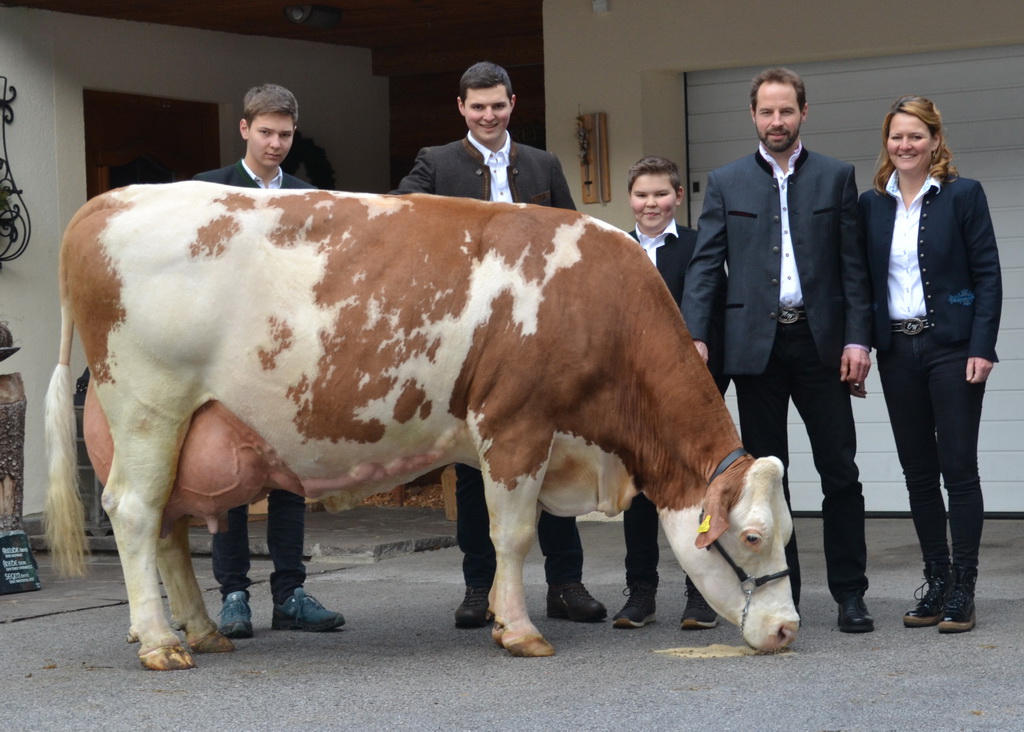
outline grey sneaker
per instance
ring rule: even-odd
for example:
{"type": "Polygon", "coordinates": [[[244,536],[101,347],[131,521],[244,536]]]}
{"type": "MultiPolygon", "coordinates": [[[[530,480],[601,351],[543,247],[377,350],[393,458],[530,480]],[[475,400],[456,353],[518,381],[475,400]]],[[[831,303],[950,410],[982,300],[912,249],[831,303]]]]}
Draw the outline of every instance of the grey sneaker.
{"type": "Polygon", "coordinates": [[[327,610],[314,598],[310,595],[306,594],[303,588],[297,588],[291,597],[287,599],[283,605],[274,604],[272,622],[272,629],[284,629],[317,632],[331,630],[344,625],[345,621],[341,614],[327,610]]]}
{"type": "Polygon", "coordinates": [[[687,580],[687,588],[686,592],[687,600],[680,626],[684,630],[699,630],[715,628],[718,624],[717,614],[708,604],[697,588],[687,580]]]}
{"type": "Polygon", "coordinates": [[[638,582],[628,587],[624,594],[628,593],[629,598],[624,606],[613,618],[613,627],[620,629],[632,629],[644,627],[648,624],[655,622],[656,598],[657,587],[646,582],[638,582]]]}
{"type": "Polygon", "coordinates": [[[235,591],[227,595],[224,599],[220,617],[219,631],[228,638],[253,638],[253,630],[251,620],[251,612],[245,591],[235,591]]]}

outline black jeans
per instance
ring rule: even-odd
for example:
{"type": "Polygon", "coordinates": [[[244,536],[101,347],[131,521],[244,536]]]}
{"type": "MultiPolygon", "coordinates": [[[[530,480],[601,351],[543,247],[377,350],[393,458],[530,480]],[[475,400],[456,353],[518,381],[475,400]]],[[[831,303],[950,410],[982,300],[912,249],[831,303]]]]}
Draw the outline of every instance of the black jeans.
{"type": "MultiPolygon", "coordinates": [[[[270,577],[270,584],[274,603],[281,605],[298,588],[303,586],[307,572],[302,561],[304,536],[305,500],[302,496],[283,490],[272,490],[268,496],[268,512],[266,524],[267,545],[275,568],[270,577]]],[[[248,576],[250,565],[248,526],[248,504],[228,510],[227,531],[214,535],[212,545],[213,573],[220,586],[222,598],[235,591],[246,590],[252,583],[248,576]]]]}
{"type": "Polygon", "coordinates": [[[659,520],[656,507],[642,492],[634,498],[629,508],[623,512],[623,532],[626,548],[625,565],[627,586],[631,586],[639,582],[644,582],[657,587],[659,583],[658,565],[660,556],[658,541],[659,520]]]}
{"type": "MultiPolygon", "coordinates": [[[[496,556],[489,532],[489,520],[481,471],[458,463],[456,467],[457,537],[458,545],[464,554],[463,569],[465,584],[470,587],[491,587],[496,569],[496,556]]],[[[537,528],[538,540],[545,559],[545,573],[548,584],[559,584],[582,581],[583,552],[575,517],[557,517],[542,511],[537,528]]]]}
{"type": "Polygon", "coordinates": [[[947,539],[947,513],[940,486],[940,474],[948,496],[948,521],[953,563],[976,569],[984,519],[984,505],[978,469],[977,448],[985,385],[966,382],[967,343],[945,344],[937,342],[929,330],[914,336],[894,332],[890,349],[878,352],[878,366],[891,424],[908,491],[911,512],[925,562],[948,562],[950,555],[947,539]]]}
{"type": "MultiPolygon", "coordinates": [[[[741,433],[745,448],[755,457],[777,456],[786,468],[783,485],[787,505],[791,505],[788,478],[789,457],[787,423],[790,398],[803,420],[809,439],[815,467],[821,479],[823,540],[829,590],[838,603],[867,590],[864,500],[856,462],[856,434],[848,384],[840,380],[838,367],[822,365],[807,320],[788,325],[778,325],[775,343],[765,372],[755,376],[733,376],[737,394],[741,433]]],[[[801,581],[795,532],[786,550],[794,601],[799,604],[801,581]]]]}

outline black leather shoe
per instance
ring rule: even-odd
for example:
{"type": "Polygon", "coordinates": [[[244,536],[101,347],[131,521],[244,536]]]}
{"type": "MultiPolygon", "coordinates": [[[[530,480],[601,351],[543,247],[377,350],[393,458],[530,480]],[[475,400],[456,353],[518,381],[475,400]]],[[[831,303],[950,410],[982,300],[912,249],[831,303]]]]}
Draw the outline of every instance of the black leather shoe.
{"type": "Polygon", "coordinates": [[[557,585],[550,583],[547,596],[547,615],[551,618],[557,618],[568,619],[575,622],[593,622],[603,620],[608,615],[605,606],[593,598],[580,581],[557,585]]]}
{"type": "Polygon", "coordinates": [[[839,631],[847,633],[865,633],[874,631],[874,622],[866,607],[864,600],[861,596],[854,596],[839,603],[838,619],[839,631]]]}
{"type": "Polygon", "coordinates": [[[455,624],[457,628],[471,628],[484,627],[494,619],[494,615],[489,610],[489,588],[467,586],[464,600],[455,612],[455,624]]]}

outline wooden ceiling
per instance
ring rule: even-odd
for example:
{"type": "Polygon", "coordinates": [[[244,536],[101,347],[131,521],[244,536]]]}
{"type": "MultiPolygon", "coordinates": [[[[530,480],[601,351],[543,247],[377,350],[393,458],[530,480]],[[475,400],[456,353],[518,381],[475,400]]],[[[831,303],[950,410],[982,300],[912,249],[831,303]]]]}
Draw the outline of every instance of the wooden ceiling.
{"type": "Polygon", "coordinates": [[[295,4],[280,0],[180,0],[155,2],[151,0],[4,0],[3,4],[73,14],[242,34],[336,44],[372,49],[374,74],[388,76],[460,71],[479,60],[492,60],[507,67],[543,64],[542,0],[326,0],[320,4],[341,9],[341,19],[332,29],[295,24],[286,17],[284,7],[295,4]]]}

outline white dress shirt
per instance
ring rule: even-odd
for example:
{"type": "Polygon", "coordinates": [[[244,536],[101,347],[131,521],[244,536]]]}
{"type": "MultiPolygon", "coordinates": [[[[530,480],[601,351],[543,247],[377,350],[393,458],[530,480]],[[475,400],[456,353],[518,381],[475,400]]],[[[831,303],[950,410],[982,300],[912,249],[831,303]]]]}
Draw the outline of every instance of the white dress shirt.
{"type": "Polygon", "coordinates": [[[803,307],[802,289],[796,264],[789,222],[788,205],[788,179],[792,173],[795,162],[802,151],[802,141],[798,143],[788,163],[788,172],[783,170],[770,154],[763,144],[759,145],[759,153],[770,164],[778,186],[780,200],[781,222],[782,259],[780,270],[780,283],[779,302],[781,306],[790,308],[803,307]]]}
{"type": "Polygon", "coordinates": [[[635,232],[639,243],[643,248],[652,262],[657,265],[657,249],[664,244],[666,239],[669,234],[678,237],[678,230],[675,220],[672,220],[661,233],[654,237],[650,237],[640,231],[639,226],[636,227],[635,232]]]}
{"type": "Polygon", "coordinates": [[[269,184],[265,184],[262,178],[257,175],[249,168],[244,159],[240,161],[242,166],[246,172],[260,188],[271,189],[280,189],[283,181],[283,170],[278,166],[277,175],[271,180],[269,184]]]}
{"type": "Polygon", "coordinates": [[[489,149],[477,142],[472,133],[468,133],[468,138],[471,144],[483,155],[485,163],[490,170],[491,201],[513,202],[508,181],[508,167],[510,163],[510,155],[511,137],[506,131],[504,144],[500,150],[496,152],[489,149]]]}
{"type": "Polygon", "coordinates": [[[898,182],[898,173],[894,170],[887,183],[885,191],[897,201],[897,205],[890,251],[887,285],[890,320],[900,320],[925,317],[927,313],[918,253],[919,227],[924,195],[933,187],[940,189],[942,184],[932,176],[928,178],[909,206],[904,205],[898,182]]]}

